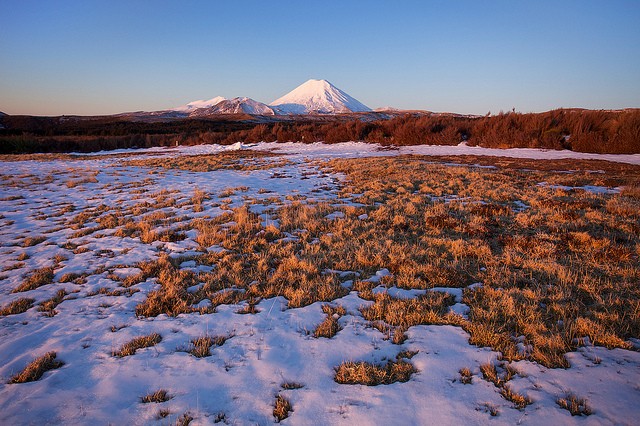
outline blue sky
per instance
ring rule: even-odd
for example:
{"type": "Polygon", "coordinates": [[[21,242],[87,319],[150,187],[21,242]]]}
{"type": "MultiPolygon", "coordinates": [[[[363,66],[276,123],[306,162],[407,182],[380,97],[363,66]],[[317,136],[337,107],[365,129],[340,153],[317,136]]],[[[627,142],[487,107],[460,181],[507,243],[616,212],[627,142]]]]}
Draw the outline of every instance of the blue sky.
{"type": "Polygon", "coordinates": [[[470,1],[272,1],[0,0],[0,111],[12,114],[56,115],[63,114],[103,114],[141,110],[159,110],[219,95],[227,97],[246,96],[268,103],[312,77],[326,79],[372,108],[383,106],[483,114],[503,110],[542,111],[560,107],[611,108],[640,107],[640,0],[470,1]]]}

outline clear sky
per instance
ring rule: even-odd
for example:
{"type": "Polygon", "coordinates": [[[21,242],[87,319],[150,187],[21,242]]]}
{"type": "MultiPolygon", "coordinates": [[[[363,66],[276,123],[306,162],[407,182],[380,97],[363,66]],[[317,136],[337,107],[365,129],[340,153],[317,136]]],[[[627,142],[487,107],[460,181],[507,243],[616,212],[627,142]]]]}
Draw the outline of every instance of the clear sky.
{"type": "Polygon", "coordinates": [[[581,107],[597,109],[640,107],[640,0],[548,0],[296,1],[264,0],[260,1],[28,0],[0,0],[0,111],[12,114],[56,115],[65,114],[104,114],[128,111],[168,109],[201,98],[247,96],[267,104],[310,78],[326,79],[372,108],[387,106],[409,109],[485,114],[502,110],[542,111],[560,107],[581,107]]]}

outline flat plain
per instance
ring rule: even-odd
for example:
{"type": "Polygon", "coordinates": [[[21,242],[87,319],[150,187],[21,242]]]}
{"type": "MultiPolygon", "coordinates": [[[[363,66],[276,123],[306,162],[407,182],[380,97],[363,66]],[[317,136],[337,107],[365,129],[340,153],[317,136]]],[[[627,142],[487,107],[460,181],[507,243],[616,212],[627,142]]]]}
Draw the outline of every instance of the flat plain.
{"type": "Polygon", "coordinates": [[[120,151],[90,155],[3,156],[0,168],[0,423],[267,424],[277,421],[294,424],[633,424],[640,413],[640,155],[602,155],[522,149],[496,150],[468,147],[412,147],[392,149],[361,143],[326,144],[262,143],[120,151]]]}

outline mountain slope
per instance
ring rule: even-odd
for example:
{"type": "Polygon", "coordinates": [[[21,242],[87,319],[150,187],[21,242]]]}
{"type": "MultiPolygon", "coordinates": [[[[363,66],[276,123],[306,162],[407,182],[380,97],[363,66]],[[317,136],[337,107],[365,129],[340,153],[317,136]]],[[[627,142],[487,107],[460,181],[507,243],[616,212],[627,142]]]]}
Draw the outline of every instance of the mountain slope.
{"type": "Polygon", "coordinates": [[[203,108],[208,108],[212,107],[221,102],[227,99],[221,96],[218,96],[208,100],[202,100],[194,101],[182,106],[172,109],[172,111],[188,112],[203,108]]]}
{"type": "Polygon", "coordinates": [[[346,93],[325,80],[317,80],[311,79],[296,88],[292,91],[280,98],[274,101],[269,105],[274,108],[277,114],[328,114],[371,111],[371,109],[346,93]]]}
{"type": "Polygon", "coordinates": [[[275,114],[274,110],[265,104],[246,97],[238,97],[231,99],[226,99],[219,102],[212,106],[203,108],[199,108],[188,114],[192,117],[196,117],[217,114],[241,114],[243,113],[255,115],[273,115],[275,114]]]}

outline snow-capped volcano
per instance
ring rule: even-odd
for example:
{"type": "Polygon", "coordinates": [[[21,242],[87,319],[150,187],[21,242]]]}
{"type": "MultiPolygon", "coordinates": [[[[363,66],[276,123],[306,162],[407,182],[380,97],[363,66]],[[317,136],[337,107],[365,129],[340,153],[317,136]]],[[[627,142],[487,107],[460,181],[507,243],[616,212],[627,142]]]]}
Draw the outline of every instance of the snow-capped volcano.
{"type": "Polygon", "coordinates": [[[241,113],[256,115],[275,115],[274,110],[265,104],[246,97],[238,97],[231,99],[224,99],[209,107],[201,107],[194,110],[188,115],[193,116],[202,116],[216,114],[243,114],[241,113]]]}
{"type": "Polygon", "coordinates": [[[194,101],[182,106],[172,109],[173,111],[188,112],[203,108],[209,108],[227,99],[221,96],[218,96],[208,100],[200,100],[194,101]]]}
{"type": "Polygon", "coordinates": [[[315,113],[326,114],[358,112],[367,112],[372,110],[326,80],[318,80],[310,79],[287,94],[269,104],[275,110],[277,114],[311,114],[315,113]]]}

